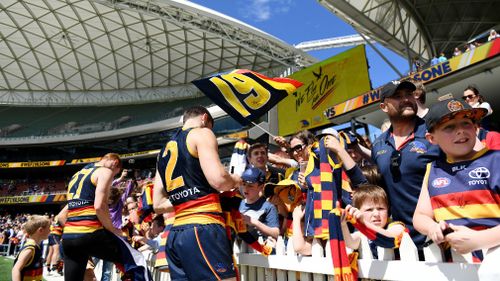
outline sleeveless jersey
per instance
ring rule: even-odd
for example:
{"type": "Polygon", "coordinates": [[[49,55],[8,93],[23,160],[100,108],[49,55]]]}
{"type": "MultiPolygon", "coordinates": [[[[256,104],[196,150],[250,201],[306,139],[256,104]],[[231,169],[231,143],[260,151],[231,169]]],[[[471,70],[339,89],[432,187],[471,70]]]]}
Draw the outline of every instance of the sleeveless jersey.
{"type": "Polygon", "coordinates": [[[174,226],[189,224],[204,224],[217,223],[225,226],[220,203],[219,192],[211,187],[203,173],[198,157],[189,151],[186,141],[188,135],[192,129],[181,129],[176,132],[172,138],[159,153],[157,168],[161,178],[164,187],[175,210],[175,217],[174,226]]]}
{"type": "Polygon", "coordinates": [[[425,182],[427,183],[432,207],[436,221],[444,221],[458,225],[463,225],[476,230],[497,226],[500,222],[500,174],[496,166],[500,161],[500,151],[489,151],[485,149],[481,151],[471,160],[452,163],[448,163],[444,158],[428,164],[428,168],[425,182]]]}
{"type": "Polygon", "coordinates": [[[63,226],[57,221],[55,222],[53,222],[50,227],[50,234],[55,235],[61,236],[63,232],[63,226]]]}
{"type": "Polygon", "coordinates": [[[63,239],[69,239],[76,238],[103,228],[102,223],[98,220],[94,206],[96,185],[91,181],[92,174],[100,167],[93,164],[89,164],[73,176],[68,186],[68,191],[67,195],[68,201],[68,217],[64,227],[63,239]]]}
{"type": "Polygon", "coordinates": [[[42,254],[42,250],[39,245],[36,244],[34,240],[28,239],[22,248],[19,252],[14,261],[14,265],[16,263],[21,252],[26,249],[33,249],[34,251],[28,262],[21,271],[21,275],[22,281],[43,281],[43,269],[42,254]]]}

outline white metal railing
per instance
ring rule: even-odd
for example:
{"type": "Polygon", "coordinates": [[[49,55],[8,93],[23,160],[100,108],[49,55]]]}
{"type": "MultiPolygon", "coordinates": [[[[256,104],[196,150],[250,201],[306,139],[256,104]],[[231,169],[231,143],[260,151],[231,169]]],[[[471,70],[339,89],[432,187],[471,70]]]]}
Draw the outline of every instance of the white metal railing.
{"type": "MultiPolygon", "coordinates": [[[[461,280],[473,281],[479,280],[478,275],[479,263],[473,263],[471,254],[461,255],[451,250],[453,262],[444,262],[442,253],[438,245],[432,244],[424,249],[425,261],[419,261],[417,250],[410,237],[406,233],[402,240],[400,250],[400,260],[394,260],[394,253],[392,249],[377,248],[378,259],[373,258],[367,238],[362,239],[359,251],[360,257],[358,261],[359,278],[386,280],[461,280]]],[[[298,280],[303,281],[334,280],[333,269],[329,244],[324,249],[316,239],[312,246],[312,256],[303,256],[296,254],[293,247],[291,238],[286,247],[281,237],[276,246],[276,254],[267,257],[255,252],[244,243],[235,243],[234,248],[236,260],[239,266],[241,281],[259,281],[264,280],[277,281],[281,280],[290,281],[298,280]]],[[[148,253],[146,256],[149,261],[150,267],[154,280],[159,281],[166,281],[170,280],[168,273],[159,271],[154,268],[154,255],[148,253]]]]}

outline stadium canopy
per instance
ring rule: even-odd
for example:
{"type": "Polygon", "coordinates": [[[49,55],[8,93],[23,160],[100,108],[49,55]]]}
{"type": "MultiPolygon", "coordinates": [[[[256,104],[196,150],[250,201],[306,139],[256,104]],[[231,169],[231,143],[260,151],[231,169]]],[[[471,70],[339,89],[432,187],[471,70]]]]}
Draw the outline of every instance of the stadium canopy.
{"type": "Polygon", "coordinates": [[[427,60],[439,53],[443,52],[450,58],[455,47],[459,47],[463,52],[466,43],[486,33],[492,28],[498,27],[499,21],[500,1],[482,0],[455,1],[449,0],[437,1],[431,0],[318,0],[322,5],[351,25],[359,32],[372,38],[401,55],[409,59],[417,57],[427,60]]]}
{"type": "Polygon", "coordinates": [[[129,1],[101,0],[4,0],[0,5],[0,104],[18,106],[88,106],[117,105],[166,101],[196,97],[201,95],[189,82],[215,73],[225,72],[237,68],[249,69],[271,75],[279,75],[288,69],[306,66],[316,62],[314,58],[274,37],[237,20],[187,1],[160,0],[154,1],[139,0],[129,1]]]}

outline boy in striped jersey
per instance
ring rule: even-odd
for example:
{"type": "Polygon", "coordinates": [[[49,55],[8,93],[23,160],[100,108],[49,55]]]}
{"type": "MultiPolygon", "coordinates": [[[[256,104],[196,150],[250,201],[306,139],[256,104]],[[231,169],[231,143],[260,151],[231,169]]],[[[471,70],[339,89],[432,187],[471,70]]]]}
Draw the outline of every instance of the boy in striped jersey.
{"type": "Polygon", "coordinates": [[[28,236],[27,240],[14,261],[14,265],[12,269],[12,281],[23,281],[27,280],[34,281],[41,281],[43,278],[43,267],[41,243],[43,240],[47,239],[50,232],[50,221],[48,217],[37,215],[32,215],[23,227],[28,236]]]}
{"type": "MultiPolygon", "coordinates": [[[[486,258],[491,261],[494,255],[500,259],[500,174],[495,166],[500,160],[500,151],[489,150],[482,145],[476,145],[476,134],[477,124],[486,114],[486,110],[481,108],[472,108],[464,102],[454,99],[448,99],[435,104],[428,113],[426,138],[432,143],[438,145],[444,153],[442,157],[428,165],[421,192],[413,220],[416,229],[430,238],[436,243],[448,242],[452,248],[461,253],[472,253],[477,262],[482,259],[481,249],[489,249],[481,267],[482,269],[487,262],[486,258]]],[[[499,269],[494,269],[496,276],[500,275],[499,269]]]]}

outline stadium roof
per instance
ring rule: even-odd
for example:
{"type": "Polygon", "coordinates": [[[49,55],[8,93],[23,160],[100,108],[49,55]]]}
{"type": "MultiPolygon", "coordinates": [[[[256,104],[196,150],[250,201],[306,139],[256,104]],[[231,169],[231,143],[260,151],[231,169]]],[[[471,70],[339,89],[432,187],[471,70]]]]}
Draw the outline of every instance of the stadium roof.
{"type": "Polygon", "coordinates": [[[148,1],[144,0],[123,1],[113,0],[4,0],[0,5],[0,103],[6,105],[36,106],[41,105],[63,106],[72,105],[110,105],[166,101],[200,95],[189,81],[212,74],[231,70],[235,68],[244,68],[277,76],[289,68],[305,66],[317,62],[313,57],[265,33],[239,21],[187,1],[169,0],[148,1]]]}
{"type": "Polygon", "coordinates": [[[327,0],[318,0],[321,4],[351,25],[359,32],[372,38],[403,56],[409,58],[418,56],[425,59],[429,59],[434,55],[443,52],[450,57],[455,47],[460,47],[462,51],[465,44],[471,40],[485,34],[491,29],[500,26],[500,18],[498,14],[500,10],[500,1],[482,0],[463,0],[457,1],[443,0],[327,0]]]}

